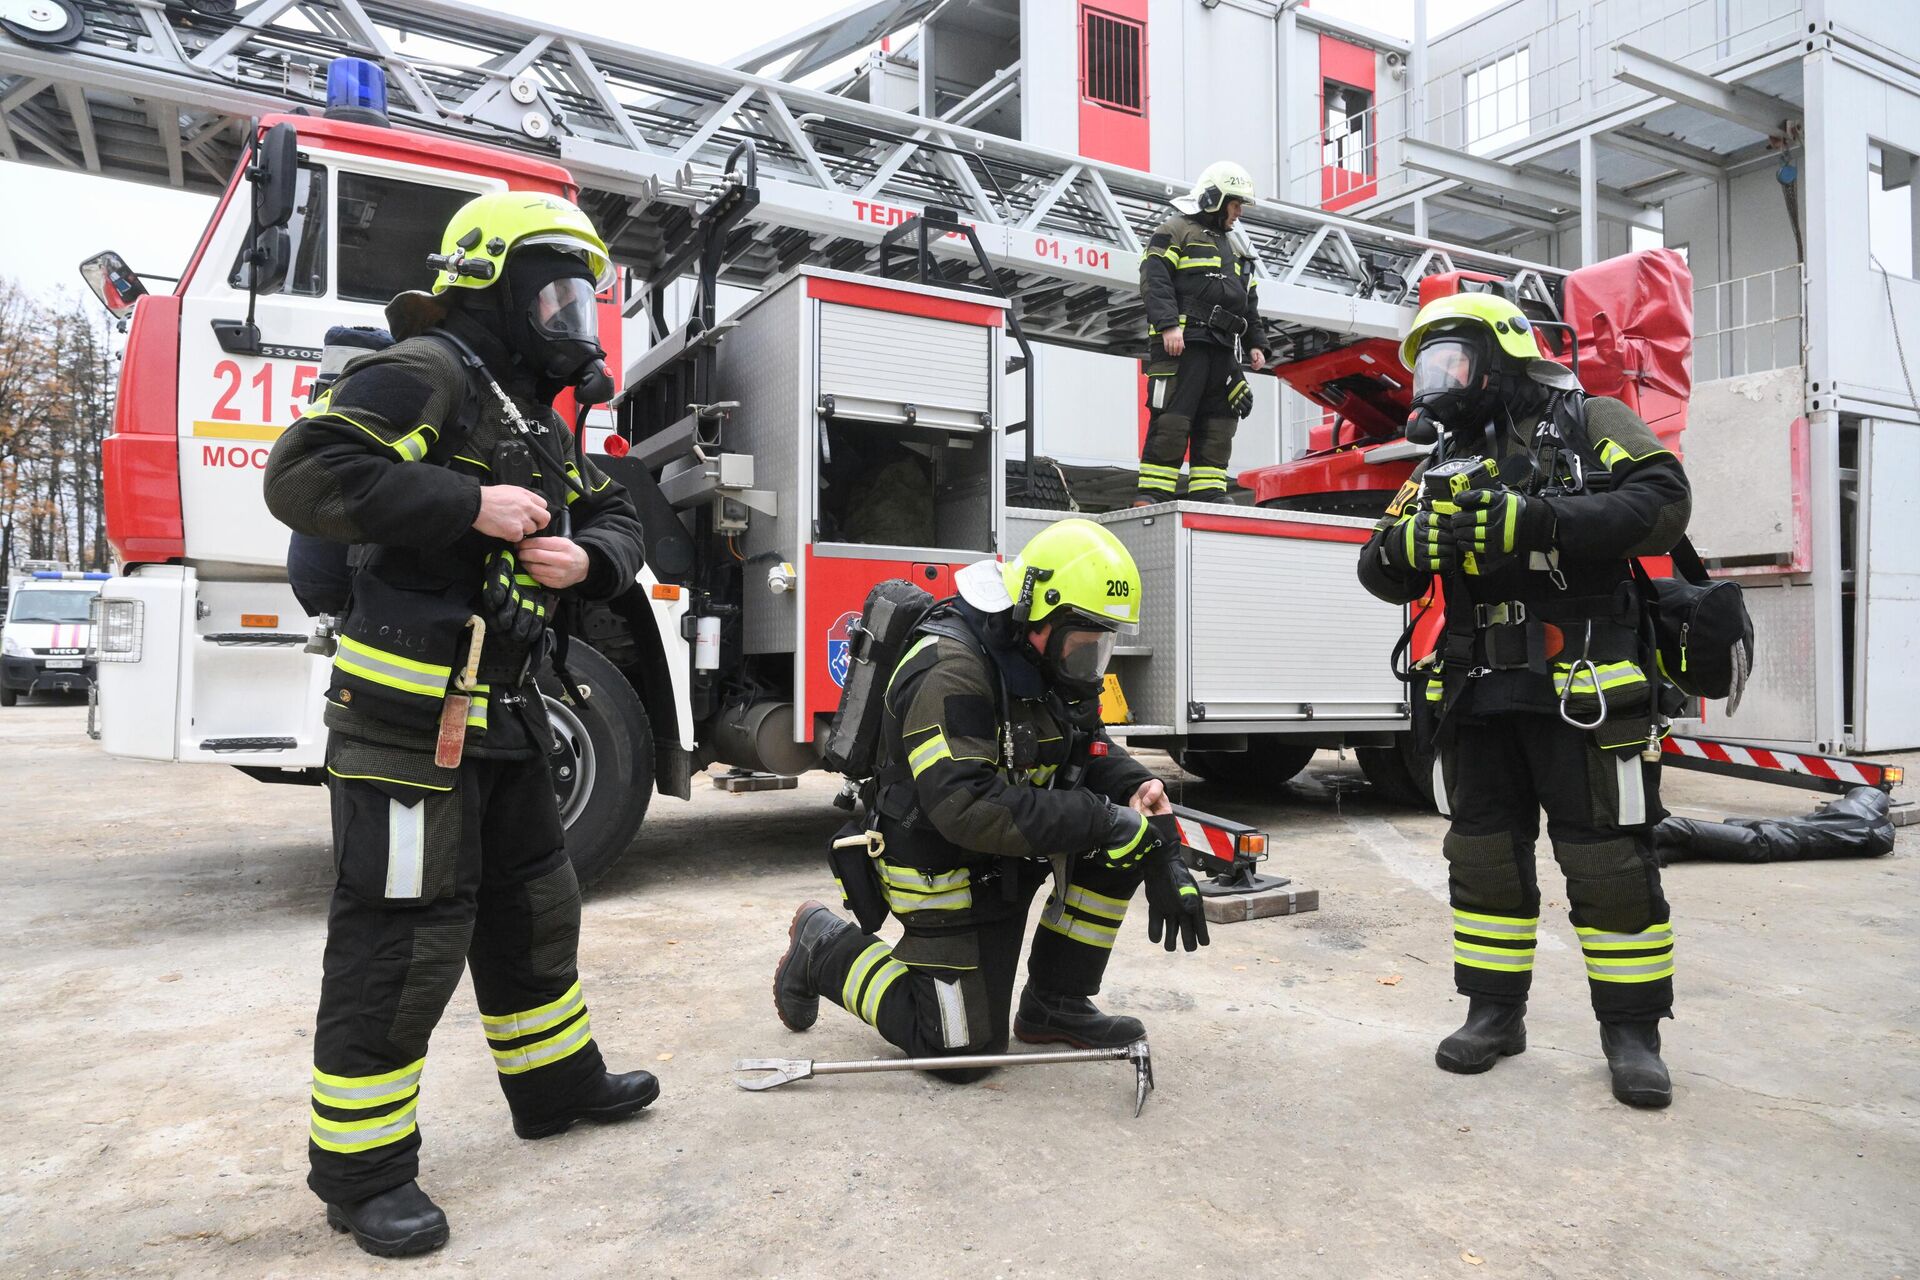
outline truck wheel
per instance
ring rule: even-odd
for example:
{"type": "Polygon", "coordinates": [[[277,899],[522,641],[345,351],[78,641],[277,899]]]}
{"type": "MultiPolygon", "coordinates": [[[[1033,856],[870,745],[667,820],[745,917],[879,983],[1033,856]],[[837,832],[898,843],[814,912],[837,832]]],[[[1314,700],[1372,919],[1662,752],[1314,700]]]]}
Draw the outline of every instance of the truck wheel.
{"type": "Polygon", "coordinates": [[[1295,744],[1282,735],[1249,735],[1247,751],[1239,752],[1187,748],[1175,755],[1176,764],[1206,780],[1228,787],[1266,790],[1277,789],[1300,773],[1311,760],[1315,750],[1312,746],[1295,744]]]}
{"type": "Polygon", "coordinates": [[[594,649],[576,640],[571,647],[567,662],[575,679],[589,689],[590,696],[569,706],[559,698],[560,682],[549,667],[538,679],[555,731],[556,745],[548,760],[566,834],[566,847],[581,886],[588,886],[607,872],[626,851],[641,826],[652,795],[653,745],[650,722],[638,695],[620,671],[594,649]]]}
{"type": "Polygon", "coordinates": [[[18,698],[18,691],[0,685],[0,707],[12,707],[16,705],[18,698]]]}
{"type": "Polygon", "coordinates": [[[1433,754],[1416,745],[1412,734],[1398,734],[1392,747],[1357,748],[1355,753],[1362,770],[1383,801],[1393,805],[1426,810],[1434,809],[1432,773],[1433,754]]]}

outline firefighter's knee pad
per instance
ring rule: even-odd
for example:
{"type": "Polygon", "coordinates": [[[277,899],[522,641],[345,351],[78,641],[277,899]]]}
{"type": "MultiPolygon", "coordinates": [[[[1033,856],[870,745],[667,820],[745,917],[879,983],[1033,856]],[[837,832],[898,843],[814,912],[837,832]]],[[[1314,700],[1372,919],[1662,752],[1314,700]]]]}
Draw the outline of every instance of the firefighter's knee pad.
{"type": "Polygon", "coordinates": [[[893,949],[893,958],[910,967],[915,979],[917,1034],[932,1053],[978,1053],[992,1036],[993,1021],[984,978],[980,969],[979,935],[970,931],[934,935],[910,930],[893,949]]]}
{"type": "Polygon", "coordinates": [[[529,963],[534,974],[541,979],[558,979],[570,976],[576,968],[581,916],[580,890],[571,861],[563,855],[556,867],[528,882],[526,889],[529,918],[529,963]]]}
{"type": "Polygon", "coordinates": [[[1177,467],[1186,453],[1193,420],[1188,414],[1155,411],[1150,421],[1143,452],[1144,460],[1177,467]]]}
{"type": "Polygon", "coordinates": [[[1505,915],[1517,913],[1528,905],[1528,886],[1521,874],[1515,840],[1510,832],[1466,836],[1450,830],[1443,839],[1443,851],[1449,865],[1452,905],[1461,909],[1505,915]]]}
{"type": "Polygon", "coordinates": [[[408,1060],[425,1057],[430,1036],[463,973],[474,922],[471,916],[420,925],[413,930],[407,971],[387,1038],[408,1060]]]}
{"type": "Polygon", "coordinates": [[[1199,420],[1195,434],[1193,460],[1200,465],[1224,467],[1230,462],[1231,449],[1239,424],[1239,418],[1231,415],[1210,414],[1199,420]]]}
{"type": "Polygon", "coordinates": [[[1554,852],[1567,881],[1569,903],[1579,922],[1589,927],[1628,933],[1641,931],[1655,918],[1656,910],[1664,908],[1651,861],[1631,838],[1622,837],[1590,843],[1554,841],[1554,852]]]}

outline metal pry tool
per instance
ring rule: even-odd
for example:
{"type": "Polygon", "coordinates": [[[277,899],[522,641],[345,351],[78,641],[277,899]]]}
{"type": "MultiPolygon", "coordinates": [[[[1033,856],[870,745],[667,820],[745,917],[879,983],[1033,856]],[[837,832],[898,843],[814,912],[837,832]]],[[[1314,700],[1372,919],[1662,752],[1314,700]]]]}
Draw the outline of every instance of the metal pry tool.
{"type": "Polygon", "coordinates": [[[1142,1038],[1124,1046],[1075,1050],[828,1062],[798,1059],[741,1059],[736,1064],[736,1071],[772,1073],[754,1077],[736,1077],[735,1082],[742,1089],[759,1092],[818,1076],[914,1070],[938,1070],[1052,1065],[1092,1061],[1123,1060],[1133,1062],[1136,1073],[1136,1118],[1142,1113],[1147,1096],[1155,1088],[1148,1039],[1142,1038]]]}

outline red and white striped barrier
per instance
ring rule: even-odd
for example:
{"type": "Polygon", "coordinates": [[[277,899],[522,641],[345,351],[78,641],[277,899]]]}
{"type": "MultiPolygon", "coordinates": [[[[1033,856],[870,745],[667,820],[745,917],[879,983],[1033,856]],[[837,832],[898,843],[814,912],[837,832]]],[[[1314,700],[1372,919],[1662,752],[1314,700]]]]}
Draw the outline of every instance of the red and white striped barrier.
{"type": "Polygon", "coordinates": [[[1903,780],[1904,768],[1871,761],[1780,751],[1673,735],[1661,743],[1665,763],[1673,766],[1840,793],[1856,786],[1874,786],[1886,791],[1903,780]]]}

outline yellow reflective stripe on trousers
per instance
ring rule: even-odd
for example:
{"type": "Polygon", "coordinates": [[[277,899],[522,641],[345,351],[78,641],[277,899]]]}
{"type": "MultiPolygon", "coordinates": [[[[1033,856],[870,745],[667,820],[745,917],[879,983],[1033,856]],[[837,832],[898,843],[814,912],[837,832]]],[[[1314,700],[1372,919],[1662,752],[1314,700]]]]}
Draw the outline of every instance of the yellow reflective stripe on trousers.
{"type": "Polygon", "coordinates": [[[868,977],[881,962],[891,958],[891,952],[886,943],[876,942],[868,946],[853,963],[843,983],[841,1005],[850,1011],[857,1012],[860,1006],[860,996],[868,977]]]}
{"type": "Polygon", "coordinates": [[[424,1065],[424,1058],[396,1070],[365,1076],[340,1076],[323,1072],[317,1066],[312,1069],[312,1095],[315,1100],[333,1107],[345,1109],[365,1109],[398,1100],[415,1091],[421,1078],[424,1065]]]}
{"type": "Polygon", "coordinates": [[[508,1049],[492,1049],[496,1070],[503,1074],[519,1074],[560,1061],[581,1049],[591,1040],[590,1015],[582,1013],[577,1020],[550,1037],[508,1049]]]}
{"type": "Polygon", "coordinates": [[[525,1011],[501,1015],[480,1015],[485,1035],[492,1040],[507,1041],[546,1030],[559,1024],[585,1006],[581,985],[577,980],[564,994],[555,1000],[525,1011]]]}
{"type": "Polygon", "coordinates": [[[933,736],[909,752],[908,763],[912,776],[916,778],[927,769],[942,760],[948,760],[953,758],[943,731],[936,730],[933,736]]]}
{"type": "Polygon", "coordinates": [[[384,1115],[356,1121],[337,1121],[323,1116],[316,1110],[310,1110],[310,1140],[324,1150],[339,1153],[356,1153],[396,1142],[415,1132],[417,1101],[415,1097],[396,1110],[384,1115]]]}
{"type": "Polygon", "coordinates": [[[424,663],[372,647],[350,637],[340,636],[334,666],[366,680],[406,692],[434,698],[444,697],[451,674],[451,667],[424,663]]]}
{"type": "Polygon", "coordinates": [[[1128,901],[1100,894],[1076,885],[1070,885],[1065,898],[1065,905],[1081,913],[1098,916],[1117,922],[1123,920],[1128,908],[1128,901]]]}
{"type": "Polygon", "coordinates": [[[1455,931],[1495,938],[1533,940],[1537,937],[1538,917],[1530,918],[1504,917],[1463,911],[1456,909],[1453,913],[1455,931]]]}
{"type": "Polygon", "coordinates": [[[863,1020],[877,1027],[877,1018],[882,1000],[892,985],[907,973],[906,965],[889,956],[873,976],[861,1001],[858,1013],[863,1020]]]}
{"type": "Polygon", "coordinates": [[[1525,948],[1507,948],[1487,946],[1468,942],[1456,937],[1454,941],[1454,959],[1456,963],[1477,968],[1501,971],[1524,971],[1533,968],[1535,951],[1531,945],[1525,948]]]}
{"type": "Polygon", "coordinates": [[[1101,925],[1068,913],[1057,922],[1049,921],[1043,916],[1041,920],[1042,927],[1073,940],[1104,950],[1111,950],[1117,938],[1118,926],[1101,925]]]}
{"type": "Polygon", "coordinates": [[[1653,925],[1640,933],[1619,933],[1584,927],[1577,927],[1589,977],[1593,980],[1616,983],[1635,983],[1655,981],[1675,973],[1672,925],[1669,921],[1653,925]],[[1637,951],[1644,954],[1619,954],[1637,951]]]}

